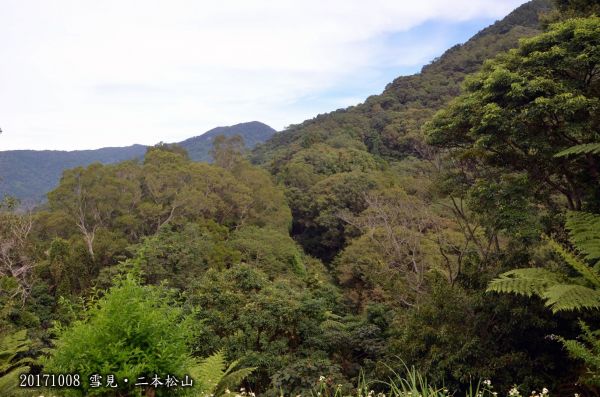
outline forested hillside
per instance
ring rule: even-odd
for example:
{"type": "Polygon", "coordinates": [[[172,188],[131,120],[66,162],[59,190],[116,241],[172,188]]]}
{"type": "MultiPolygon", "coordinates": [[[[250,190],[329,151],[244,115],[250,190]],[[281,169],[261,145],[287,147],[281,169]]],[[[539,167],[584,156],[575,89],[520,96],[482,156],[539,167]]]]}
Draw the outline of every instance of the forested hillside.
{"type": "Polygon", "coordinates": [[[279,133],[247,155],[238,135],[212,138],[213,164],[195,162],[184,146],[161,144],[148,148],[143,158],[109,165],[95,164],[65,171],[59,185],[48,194],[48,204],[29,213],[15,211],[17,201],[5,197],[0,215],[0,395],[121,396],[372,396],[597,396],[600,392],[600,159],[600,20],[596,1],[556,1],[533,0],[423,68],[419,75],[400,77],[360,105],[318,116],[279,133]],[[76,374],[79,383],[68,389],[35,384],[37,374],[76,374]],[[19,374],[31,374],[34,388],[17,388],[19,374]],[[183,388],[187,376],[196,382],[183,388]],[[126,381],[142,378],[147,385],[126,381]]]}
{"type": "Polygon", "coordinates": [[[37,203],[43,200],[46,193],[56,186],[64,170],[78,166],[86,166],[94,162],[111,163],[142,157],[146,151],[146,147],[142,145],[135,145],[128,147],[105,148],[94,150],[87,150],[66,152],[62,151],[49,151],[17,150],[0,152],[0,191],[4,195],[10,195],[27,202],[37,203]]]}
{"type": "MultiPolygon", "coordinates": [[[[27,205],[37,204],[44,201],[46,193],[56,187],[64,170],[80,166],[85,166],[97,162],[104,164],[110,164],[132,159],[141,159],[148,147],[141,145],[134,145],[127,147],[104,148],[93,150],[67,151],[40,151],[26,150],[0,151],[0,195],[8,195],[18,198],[27,205]]],[[[220,135],[240,135],[248,148],[252,148],[257,144],[265,141],[274,134],[275,130],[265,124],[255,121],[227,127],[217,127],[201,135],[180,142],[194,161],[211,161],[210,151],[214,137],[220,135]]]]}
{"type": "MultiPolygon", "coordinates": [[[[320,204],[313,199],[320,195],[327,185],[346,184],[348,177],[363,185],[355,187],[358,194],[370,183],[375,171],[389,170],[390,164],[402,159],[409,159],[431,160],[430,147],[424,143],[423,124],[460,92],[461,83],[467,75],[479,69],[484,61],[507,49],[515,47],[520,39],[540,32],[539,15],[552,7],[550,1],[536,0],[525,4],[500,21],[478,33],[465,44],[455,46],[415,75],[399,77],[387,86],[382,94],[369,97],[363,104],[323,115],[291,127],[255,150],[253,159],[256,163],[263,164],[287,187],[289,203],[294,214],[294,235],[310,253],[328,260],[332,259],[345,243],[344,231],[346,223],[334,214],[323,214],[333,209],[313,208],[320,204]],[[329,221],[336,225],[326,225],[329,221]]],[[[355,203],[337,202],[338,207],[350,208],[356,214],[365,208],[363,199],[354,195],[355,203]]],[[[340,191],[338,197],[329,200],[353,200],[347,192],[340,191]]],[[[413,171],[401,171],[401,178],[411,178],[422,164],[413,171]]],[[[413,182],[408,185],[423,185],[423,181],[413,182]]],[[[412,190],[418,186],[407,186],[412,190]]]]}

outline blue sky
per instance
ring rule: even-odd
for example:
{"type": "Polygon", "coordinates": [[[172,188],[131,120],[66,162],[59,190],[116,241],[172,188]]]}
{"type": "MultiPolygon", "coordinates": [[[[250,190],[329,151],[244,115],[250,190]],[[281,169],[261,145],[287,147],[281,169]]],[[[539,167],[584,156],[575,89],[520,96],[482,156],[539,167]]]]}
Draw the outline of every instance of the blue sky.
{"type": "Polygon", "coordinates": [[[393,0],[302,0],[225,0],[218,2],[183,0],[54,0],[0,0],[0,47],[4,60],[0,66],[0,150],[23,149],[59,149],[66,150],[179,141],[215,127],[253,120],[262,121],[278,129],[339,108],[360,103],[370,95],[380,93],[395,77],[415,73],[454,44],[462,43],[478,31],[504,16],[525,1],[521,0],[423,0],[416,2],[393,0]]]}

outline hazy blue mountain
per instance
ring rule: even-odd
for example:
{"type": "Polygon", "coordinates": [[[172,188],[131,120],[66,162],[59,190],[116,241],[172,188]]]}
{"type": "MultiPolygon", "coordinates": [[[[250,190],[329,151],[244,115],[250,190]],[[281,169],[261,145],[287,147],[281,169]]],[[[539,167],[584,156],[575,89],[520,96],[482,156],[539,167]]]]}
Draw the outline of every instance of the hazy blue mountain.
{"type": "MultiPolygon", "coordinates": [[[[62,174],[63,170],[79,166],[85,166],[95,162],[107,164],[114,163],[129,159],[142,158],[146,150],[146,145],[134,145],[125,147],[110,147],[93,150],[69,151],[42,151],[26,150],[0,151],[0,198],[5,195],[9,195],[19,198],[25,203],[36,203],[44,200],[46,193],[54,188],[58,183],[62,174]]],[[[199,136],[191,138],[179,143],[189,152],[191,158],[196,161],[211,161],[209,152],[215,135],[233,135],[238,134],[243,137],[247,147],[252,148],[258,143],[262,143],[272,136],[276,131],[268,125],[254,121],[226,127],[215,128],[199,136]]]]}

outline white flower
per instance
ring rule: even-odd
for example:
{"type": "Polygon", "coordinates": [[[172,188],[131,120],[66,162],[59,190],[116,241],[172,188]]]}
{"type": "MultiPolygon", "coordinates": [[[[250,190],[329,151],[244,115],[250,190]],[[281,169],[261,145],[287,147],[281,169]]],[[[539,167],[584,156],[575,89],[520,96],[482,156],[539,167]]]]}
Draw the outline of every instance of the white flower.
{"type": "Polygon", "coordinates": [[[543,395],[547,395],[549,392],[550,391],[546,388],[543,388],[542,393],[543,395]]]}
{"type": "Polygon", "coordinates": [[[324,382],[326,378],[322,375],[319,377],[319,382],[324,382]]]}
{"type": "Polygon", "coordinates": [[[490,379],[485,379],[483,383],[487,386],[491,386],[492,383],[490,379]]]}

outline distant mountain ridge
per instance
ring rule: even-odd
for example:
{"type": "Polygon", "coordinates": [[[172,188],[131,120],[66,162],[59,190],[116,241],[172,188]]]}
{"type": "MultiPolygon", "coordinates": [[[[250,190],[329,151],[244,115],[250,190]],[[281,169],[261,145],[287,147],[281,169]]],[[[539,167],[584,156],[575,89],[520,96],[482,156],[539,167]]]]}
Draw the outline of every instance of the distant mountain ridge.
{"type": "Polygon", "coordinates": [[[208,131],[201,135],[187,139],[178,143],[181,146],[186,149],[191,159],[195,161],[207,162],[211,161],[210,151],[214,138],[220,135],[230,136],[239,135],[243,137],[246,147],[253,148],[258,144],[266,141],[278,131],[265,124],[257,121],[253,121],[226,127],[217,127],[208,131]]]}
{"type": "MultiPolygon", "coordinates": [[[[36,203],[44,200],[46,194],[57,185],[64,170],[80,166],[86,166],[95,162],[107,164],[144,157],[147,148],[144,144],[122,147],[109,147],[92,150],[62,151],[43,150],[45,151],[24,150],[0,151],[0,198],[6,195],[10,195],[19,199],[26,203],[36,203]]],[[[187,150],[192,160],[209,162],[211,158],[209,152],[214,138],[219,135],[229,136],[239,134],[250,149],[269,138],[277,131],[265,124],[255,121],[230,126],[214,128],[201,135],[187,139],[178,143],[187,150]]]]}

